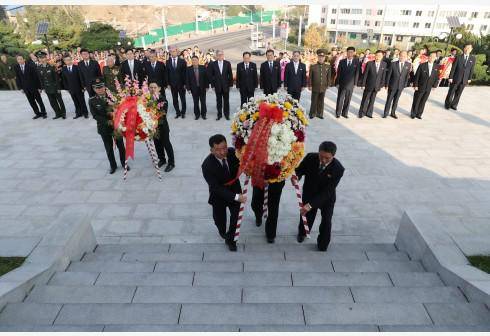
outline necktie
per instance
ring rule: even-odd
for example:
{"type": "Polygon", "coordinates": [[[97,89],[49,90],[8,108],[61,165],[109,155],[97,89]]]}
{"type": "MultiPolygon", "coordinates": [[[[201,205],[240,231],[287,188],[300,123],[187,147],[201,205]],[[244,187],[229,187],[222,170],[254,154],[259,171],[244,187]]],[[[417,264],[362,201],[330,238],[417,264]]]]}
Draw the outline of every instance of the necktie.
{"type": "Polygon", "coordinates": [[[399,64],[400,74],[402,71],[403,64],[400,62],[399,63],[399,64]]]}
{"type": "Polygon", "coordinates": [[[197,85],[198,87],[199,85],[199,72],[197,67],[195,68],[194,69],[195,77],[197,85]]]}
{"type": "Polygon", "coordinates": [[[21,70],[23,74],[24,72],[24,65],[21,65],[21,70]]]}
{"type": "Polygon", "coordinates": [[[269,62],[269,66],[271,73],[273,68],[272,66],[272,62],[269,62]]]}
{"type": "Polygon", "coordinates": [[[155,70],[155,68],[156,64],[154,62],[152,65],[153,70],[155,70]]]}
{"type": "Polygon", "coordinates": [[[376,73],[378,73],[379,69],[379,63],[376,63],[376,73]]]}
{"type": "Polygon", "coordinates": [[[72,67],[70,65],[69,70],[70,74],[72,71],[72,67]]]}
{"type": "Polygon", "coordinates": [[[226,159],[222,159],[222,163],[224,170],[225,168],[225,172],[226,172],[228,177],[230,176],[230,172],[226,159]]]}
{"type": "Polygon", "coordinates": [[[245,71],[248,71],[248,64],[245,64],[245,71]]]}
{"type": "Polygon", "coordinates": [[[90,66],[89,65],[89,61],[85,61],[86,67],[90,66]]]}
{"type": "Polygon", "coordinates": [[[351,62],[349,59],[347,62],[347,66],[350,67],[351,63],[351,62]]]}
{"type": "Polygon", "coordinates": [[[467,62],[468,58],[467,54],[466,56],[465,54],[465,59],[464,66],[466,67],[467,62]]]}
{"type": "Polygon", "coordinates": [[[176,60],[174,57],[173,62],[173,66],[175,70],[176,68],[176,60]]]}
{"type": "Polygon", "coordinates": [[[219,65],[220,74],[222,74],[222,60],[221,62],[220,60],[219,65]]]}
{"type": "Polygon", "coordinates": [[[319,167],[318,174],[321,174],[325,168],[325,167],[326,166],[321,164],[319,167]]]}

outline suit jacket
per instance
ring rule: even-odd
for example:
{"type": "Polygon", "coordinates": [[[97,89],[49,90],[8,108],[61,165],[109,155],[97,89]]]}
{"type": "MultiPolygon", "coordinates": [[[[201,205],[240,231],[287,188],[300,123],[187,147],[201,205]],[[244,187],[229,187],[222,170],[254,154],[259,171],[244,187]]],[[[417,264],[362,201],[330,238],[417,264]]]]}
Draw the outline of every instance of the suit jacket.
{"type": "Polygon", "coordinates": [[[37,66],[33,63],[25,62],[24,68],[24,72],[22,73],[19,63],[14,66],[14,70],[16,74],[16,80],[18,88],[23,90],[26,92],[34,92],[41,89],[41,84],[37,69],[37,66]]]}
{"type": "Polygon", "coordinates": [[[391,63],[389,67],[386,75],[385,86],[392,90],[402,89],[408,86],[409,80],[410,79],[411,63],[407,61],[403,64],[402,70],[400,73],[400,61],[396,61],[391,63]]]}
{"type": "Polygon", "coordinates": [[[168,84],[172,87],[179,89],[185,86],[186,78],[187,64],[185,60],[179,57],[177,59],[177,68],[174,68],[172,64],[172,58],[169,58],[166,62],[167,76],[168,84]]]}
{"type": "Polygon", "coordinates": [[[469,55],[468,60],[465,65],[464,55],[458,55],[451,68],[449,79],[453,79],[453,83],[467,85],[469,80],[471,80],[476,62],[476,59],[474,55],[469,55]]]}
{"type": "Polygon", "coordinates": [[[268,61],[266,61],[261,64],[260,71],[260,88],[264,90],[277,91],[281,84],[281,70],[280,63],[274,60],[273,62],[272,72],[269,67],[268,61]]]}
{"type": "Polygon", "coordinates": [[[297,73],[295,73],[294,62],[292,61],[286,65],[285,70],[284,81],[284,85],[289,92],[301,92],[302,88],[307,87],[306,76],[306,65],[299,61],[297,73]]]}
{"type": "Polygon", "coordinates": [[[347,59],[342,59],[339,63],[337,71],[335,85],[339,85],[339,88],[344,88],[353,89],[354,86],[357,85],[361,69],[361,65],[358,58],[353,58],[349,67],[347,65],[347,59]]]}
{"type": "Polygon", "coordinates": [[[413,86],[418,88],[418,90],[422,92],[429,91],[433,88],[435,88],[438,86],[439,78],[439,65],[433,63],[432,70],[429,75],[429,71],[428,62],[426,62],[419,65],[414,77],[413,86]]]}
{"type": "Polygon", "coordinates": [[[235,202],[235,195],[241,193],[241,188],[239,178],[232,185],[226,185],[226,183],[234,179],[239,169],[239,161],[235,154],[235,150],[229,147],[228,151],[227,160],[230,174],[227,174],[222,164],[213,154],[209,154],[202,164],[202,169],[203,175],[209,187],[209,198],[208,203],[212,205],[226,205],[235,202]]]}
{"type": "Polygon", "coordinates": [[[165,86],[167,86],[167,72],[166,67],[164,63],[158,60],[155,64],[155,69],[153,69],[151,62],[146,62],[143,64],[145,77],[147,78],[148,83],[152,82],[156,82],[164,91],[165,86]]]}
{"type": "Polygon", "coordinates": [[[229,88],[233,86],[233,76],[231,64],[228,60],[223,60],[222,73],[220,73],[218,61],[214,61],[208,65],[208,74],[210,81],[211,86],[218,92],[229,92],[229,88]]]}
{"type": "Polygon", "coordinates": [[[339,161],[335,158],[332,161],[322,172],[319,172],[320,163],[318,153],[309,153],[304,158],[296,170],[298,178],[305,176],[305,180],[303,186],[303,204],[309,203],[314,208],[321,208],[325,206],[333,204],[336,200],[336,188],[342,177],[345,169],[339,161]]]}
{"type": "Polygon", "coordinates": [[[68,90],[70,93],[74,93],[81,92],[83,88],[83,87],[80,76],[79,68],[77,65],[73,64],[71,74],[67,66],[63,66],[61,75],[64,88],[68,90]]]}
{"type": "Polygon", "coordinates": [[[145,76],[143,65],[140,61],[139,61],[135,59],[132,61],[134,62],[133,67],[133,74],[131,74],[131,70],[130,69],[128,60],[123,61],[120,68],[121,70],[124,85],[126,77],[127,75],[130,79],[132,78],[137,79],[141,86],[142,82],[143,83],[145,76]]]}
{"type": "Polygon", "coordinates": [[[245,90],[249,92],[253,92],[258,86],[258,81],[257,68],[255,62],[249,62],[247,71],[245,71],[245,66],[244,62],[237,63],[236,78],[236,88],[241,90],[245,90]]]}
{"type": "Polygon", "coordinates": [[[379,64],[378,70],[376,73],[376,65],[375,61],[371,61],[367,62],[365,70],[362,81],[362,86],[364,86],[366,90],[371,91],[378,91],[385,86],[386,71],[387,67],[387,63],[382,60],[379,64]]]}
{"type": "Polygon", "coordinates": [[[204,90],[209,88],[209,81],[207,71],[205,65],[198,65],[199,79],[199,85],[197,85],[196,79],[193,66],[187,67],[186,78],[186,88],[191,91],[192,95],[197,95],[201,93],[199,89],[204,90]]]}
{"type": "Polygon", "coordinates": [[[83,60],[78,63],[78,68],[80,76],[81,82],[84,88],[88,88],[91,89],[92,81],[96,78],[101,76],[101,70],[99,65],[97,61],[91,60],[89,61],[89,65],[88,68],[83,60]]]}

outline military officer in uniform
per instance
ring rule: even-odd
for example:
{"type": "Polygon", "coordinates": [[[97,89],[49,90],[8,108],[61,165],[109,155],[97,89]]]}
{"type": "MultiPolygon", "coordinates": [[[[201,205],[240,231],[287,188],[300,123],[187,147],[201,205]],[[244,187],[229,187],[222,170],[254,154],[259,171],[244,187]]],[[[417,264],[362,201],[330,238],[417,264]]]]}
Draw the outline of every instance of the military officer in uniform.
{"type": "Polygon", "coordinates": [[[47,63],[47,54],[44,52],[38,52],[37,56],[40,63],[37,67],[38,72],[42,90],[44,90],[55,113],[55,117],[52,119],[57,119],[61,118],[66,119],[66,111],[64,103],[62,98],[61,91],[61,87],[57,73],[55,67],[47,63]]]}
{"type": "Polygon", "coordinates": [[[123,84],[122,72],[120,70],[119,66],[115,65],[115,56],[111,54],[111,55],[108,56],[107,60],[107,64],[103,69],[103,75],[106,88],[110,90],[112,93],[116,93],[116,86],[115,84],[116,78],[120,84],[123,84]]]}
{"type": "Polygon", "coordinates": [[[89,98],[89,105],[90,111],[93,117],[97,122],[97,130],[103,141],[104,145],[110,165],[109,173],[112,174],[116,171],[117,167],[113,149],[113,143],[115,142],[119,152],[121,166],[124,166],[125,162],[125,146],[122,137],[114,137],[114,130],[112,122],[112,108],[113,102],[108,99],[106,92],[106,87],[101,77],[94,79],[92,87],[95,92],[95,95],[89,98]]]}
{"type": "Polygon", "coordinates": [[[331,81],[331,65],[325,62],[326,56],[326,50],[324,49],[317,50],[318,62],[310,66],[310,84],[309,88],[311,92],[311,103],[309,115],[310,118],[314,118],[316,116],[321,119],[323,119],[324,103],[325,92],[330,85],[331,81]]]}

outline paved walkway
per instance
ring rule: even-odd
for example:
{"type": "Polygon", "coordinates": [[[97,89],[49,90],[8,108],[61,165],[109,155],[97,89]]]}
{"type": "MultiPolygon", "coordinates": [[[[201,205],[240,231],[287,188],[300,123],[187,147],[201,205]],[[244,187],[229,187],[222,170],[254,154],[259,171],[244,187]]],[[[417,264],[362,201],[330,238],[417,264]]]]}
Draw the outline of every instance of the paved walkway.
{"type": "MultiPolygon", "coordinates": [[[[31,120],[31,111],[23,94],[0,91],[3,108],[0,118],[0,230],[2,236],[32,237],[42,235],[56,216],[70,212],[88,213],[100,242],[219,242],[207,202],[207,187],[201,175],[200,164],[208,152],[207,140],[209,135],[218,132],[229,134],[229,121],[215,122],[214,94],[208,93],[209,117],[206,121],[192,119],[192,103],[189,97],[188,118],[175,120],[173,108],[169,111],[172,143],[175,149],[177,167],[160,182],[155,177],[144,144],[136,145],[136,159],[126,182],[122,180],[121,171],[112,176],[107,174],[108,165],[100,138],[97,134],[94,120],[72,120],[73,108],[70,98],[64,95],[68,108],[68,120],[31,120]]],[[[329,90],[327,95],[326,119],[314,119],[308,131],[307,150],[315,150],[322,140],[334,140],[338,145],[338,157],[347,170],[339,186],[333,226],[334,242],[393,243],[403,209],[414,207],[436,213],[445,219],[446,228],[466,253],[489,252],[490,226],[490,117],[485,99],[489,96],[490,87],[469,87],[464,92],[459,112],[443,110],[442,103],[447,88],[436,89],[430,98],[423,120],[411,120],[407,115],[413,90],[407,89],[400,99],[399,120],[379,118],[386,93],[381,92],[375,107],[375,118],[359,120],[356,116],[362,92],[355,90],[349,119],[335,119],[332,114],[336,89],[329,90]]],[[[297,222],[297,207],[293,190],[290,186],[284,189],[281,205],[278,242],[294,240],[297,222]]],[[[252,214],[248,206],[242,232],[243,241],[263,242],[263,228],[255,228],[252,214]]],[[[238,106],[239,94],[235,90],[230,97],[233,111],[238,106]]],[[[302,103],[309,108],[309,93],[304,93],[302,103]]]]}

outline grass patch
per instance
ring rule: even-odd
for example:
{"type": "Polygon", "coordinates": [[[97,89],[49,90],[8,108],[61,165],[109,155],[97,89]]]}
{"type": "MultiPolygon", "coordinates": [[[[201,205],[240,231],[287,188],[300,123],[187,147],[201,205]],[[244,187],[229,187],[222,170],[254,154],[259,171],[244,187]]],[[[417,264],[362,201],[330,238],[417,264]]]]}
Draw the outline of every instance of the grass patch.
{"type": "Polygon", "coordinates": [[[22,265],[26,258],[24,257],[0,257],[0,276],[1,276],[17,268],[22,265]]]}
{"type": "Polygon", "coordinates": [[[483,271],[487,273],[490,273],[490,256],[477,255],[475,256],[469,256],[468,259],[470,261],[471,265],[478,268],[483,271]]]}

